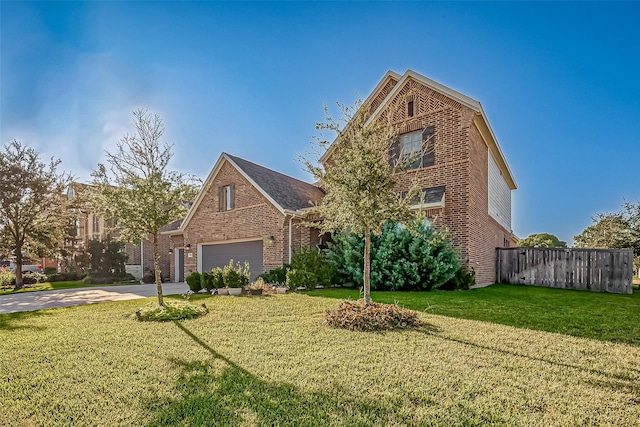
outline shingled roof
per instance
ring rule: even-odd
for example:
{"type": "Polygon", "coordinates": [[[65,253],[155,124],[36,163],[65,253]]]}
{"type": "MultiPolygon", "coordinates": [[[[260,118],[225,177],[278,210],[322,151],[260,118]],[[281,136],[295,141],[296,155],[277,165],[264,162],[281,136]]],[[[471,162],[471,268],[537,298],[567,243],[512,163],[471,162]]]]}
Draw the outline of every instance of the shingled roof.
{"type": "Polygon", "coordinates": [[[281,173],[259,165],[238,157],[223,153],[224,156],[259,187],[268,196],[279,205],[282,209],[296,211],[312,207],[319,203],[325,194],[323,190],[313,185],[281,173]]]}

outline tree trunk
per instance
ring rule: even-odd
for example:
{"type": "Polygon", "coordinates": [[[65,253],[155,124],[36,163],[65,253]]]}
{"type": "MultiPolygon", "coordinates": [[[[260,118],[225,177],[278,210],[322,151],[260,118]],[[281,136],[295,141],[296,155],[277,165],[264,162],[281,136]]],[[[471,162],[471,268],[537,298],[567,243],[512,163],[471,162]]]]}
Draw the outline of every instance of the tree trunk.
{"type": "Polygon", "coordinates": [[[15,285],[15,289],[19,289],[24,288],[22,271],[23,265],[22,248],[22,244],[17,242],[15,251],[16,261],[15,277],[16,281],[15,285]]]}
{"type": "Polygon", "coordinates": [[[160,259],[158,247],[158,232],[156,231],[153,235],[153,255],[154,261],[155,281],[157,288],[158,302],[160,306],[164,306],[161,275],[160,264],[159,266],[160,259]]]}
{"type": "Polygon", "coordinates": [[[365,306],[369,306],[371,302],[370,287],[370,252],[371,236],[370,229],[367,227],[365,231],[365,237],[364,260],[364,300],[365,306]]]}

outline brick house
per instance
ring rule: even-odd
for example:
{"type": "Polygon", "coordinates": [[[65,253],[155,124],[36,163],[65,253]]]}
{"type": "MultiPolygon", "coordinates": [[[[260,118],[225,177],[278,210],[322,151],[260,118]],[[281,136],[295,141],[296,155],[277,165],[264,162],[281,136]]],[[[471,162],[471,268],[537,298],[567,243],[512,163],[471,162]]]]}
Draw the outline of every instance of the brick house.
{"type": "MultiPolygon", "coordinates": [[[[76,214],[64,244],[64,248],[68,254],[71,262],[77,256],[85,252],[89,241],[94,239],[103,240],[108,236],[117,237],[118,233],[113,224],[91,211],[88,207],[83,194],[89,185],[73,181],[67,190],[67,197],[75,200],[74,209],[76,214]]],[[[126,241],[124,249],[128,257],[125,267],[126,271],[138,279],[153,269],[153,253],[151,240],[148,238],[135,245],[126,241]]],[[[163,276],[167,277],[170,269],[170,244],[168,235],[160,234],[159,239],[160,265],[163,276]]],[[[180,220],[163,227],[163,231],[173,230],[179,226],[180,220]]]]}
{"type": "MultiPolygon", "coordinates": [[[[493,283],[495,279],[495,248],[515,245],[511,227],[511,191],[517,188],[515,181],[480,103],[409,69],[402,75],[388,71],[362,105],[372,114],[369,120],[377,120],[390,113],[398,135],[390,153],[390,161],[422,149],[426,143],[432,147],[410,166],[408,172],[398,176],[397,191],[405,192],[414,181],[423,189],[424,199],[415,207],[422,209],[437,225],[449,228],[454,243],[460,250],[469,267],[475,270],[477,284],[493,283]]],[[[224,265],[231,259],[250,262],[253,277],[290,261],[292,252],[303,246],[313,246],[321,240],[317,230],[300,226],[305,217],[305,210],[319,202],[324,194],[320,188],[236,157],[223,153],[212,170],[201,192],[180,227],[169,233],[174,254],[171,260],[171,279],[179,282],[192,271],[208,271],[214,266],[224,265]]],[[[330,151],[321,160],[327,165],[331,155],[330,151]]]]}
{"type": "Polygon", "coordinates": [[[232,155],[222,153],[206,180],[203,187],[181,225],[176,230],[164,232],[171,238],[171,280],[179,282],[194,271],[208,271],[213,267],[226,265],[230,259],[241,262],[248,261],[253,279],[262,273],[281,266],[290,261],[292,253],[304,246],[313,246],[321,240],[317,229],[300,226],[305,217],[304,210],[313,206],[323,198],[324,192],[315,186],[232,155]]]}
{"type": "Polygon", "coordinates": [[[459,247],[468,267],[475,270],[477,284],[486,284],[495,282],[495,248],[515,245],[511,227],[511,191],[518,188],[480,102],[408,69],[403,75],[388,71],[363,104],[371,114],[370,120],[378,120],[386,114],[392,114],[392,122],[399,136],[390,153],[391,160],[421,149],[426,144],[431,144],[429,150],[409,167],[409,172],[398,177],[397,188],[399,192],[407,189],[415,179],[426,195],[422,207],[437,225],[448,227],[455,245],[459,247]]]}

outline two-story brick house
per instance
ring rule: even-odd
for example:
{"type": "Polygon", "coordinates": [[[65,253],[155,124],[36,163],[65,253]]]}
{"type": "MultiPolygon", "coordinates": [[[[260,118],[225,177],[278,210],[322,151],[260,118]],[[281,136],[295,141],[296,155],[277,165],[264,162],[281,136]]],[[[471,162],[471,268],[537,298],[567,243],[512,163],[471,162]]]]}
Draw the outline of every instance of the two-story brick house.
{"type": "Polygon", "coordinates": [[[511,226],[511,191],[517,188],[515,181],[484,111],[479,102],[408,69],[402,76],[389,70],[363,104],[371,114],[370,120],[378,120],[386,114],[392,114],[392,122],[396,127],[398,138],[390,153],[390,160],[422,149],[425,144],[431,144],[422,156],[408,167],[409,172],[399,176],[397,187],[399,193],[407,189],[416,180],[427,196],[422,207],[436,223],[449,229],[455,244],[459,247],[468,267],[475,270],[477,284],[493,283],[495,279],[495,248],[513,245],[511,226]]]}
{"type": "MultiPolygon", "coordinates": [[[[511,226],[511,191],[516,189],[516,184],[482,107],[479,102],[408,69],[403,75],[388,71],[362,105],[372,114],[370,120],[377,120],[390,113],[399,136],[390,153],[390,161],[421,149],[427,143],[432,147],[410,166],[410,172],[399,175],[397,189],[401,193],[415,181],[424,189],[425,198],[419,206],[438,225],[447,227],[470,268],[475,270],[477,283],[492,283],[495,278],[495,248],[513,245],[511,226]]],[[[229,259],[251,262],[253,276],[289,262],[292,252],[303,246],[314,246],[320,239],[318,231],[300,225],[305,219],[307,209],[320,201],[324,193],[320,188],[236,157],[223,153],[212,170],[202,190],[181,226],[169,233],[174,254],[171,269],[171,279],[178,281],[193,271],[206,271],[215,266],[225,265],[229,259]]],[[[330,152],[321,160],[326,162],[330,157],[330,152]]]]}

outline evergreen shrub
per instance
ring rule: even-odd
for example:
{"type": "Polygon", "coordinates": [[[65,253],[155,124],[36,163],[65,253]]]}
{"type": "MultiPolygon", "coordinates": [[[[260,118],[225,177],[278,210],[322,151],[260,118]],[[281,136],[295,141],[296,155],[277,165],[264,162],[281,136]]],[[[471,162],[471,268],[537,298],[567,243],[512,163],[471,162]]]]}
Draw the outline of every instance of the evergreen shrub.
{"type": "Polygon", "coordinates": [[[199,292],[202,288],[201,281],[201,274],[198,272],[193,272],[185,279],[191,291],[195,293],[199,292]]]}
{"type": "MultiPolygon", "coordinates": [[[[375,290],[428,290],[437,289],[452,278],[461,267],[461,257],[452,244],[447,233],[441,230],[437,230],[426,224],[418,222],[410,230],[395,223],[386,223],[380,236],[372,236],[371,245],[371,288],[375,290]]],[[[343,282],[351,282],[363,286],[363,263],[364,239],[349,233],[336,233],[333,237],[334,243],[330,244],[326,255],[336,268],[343,282]]]]}

